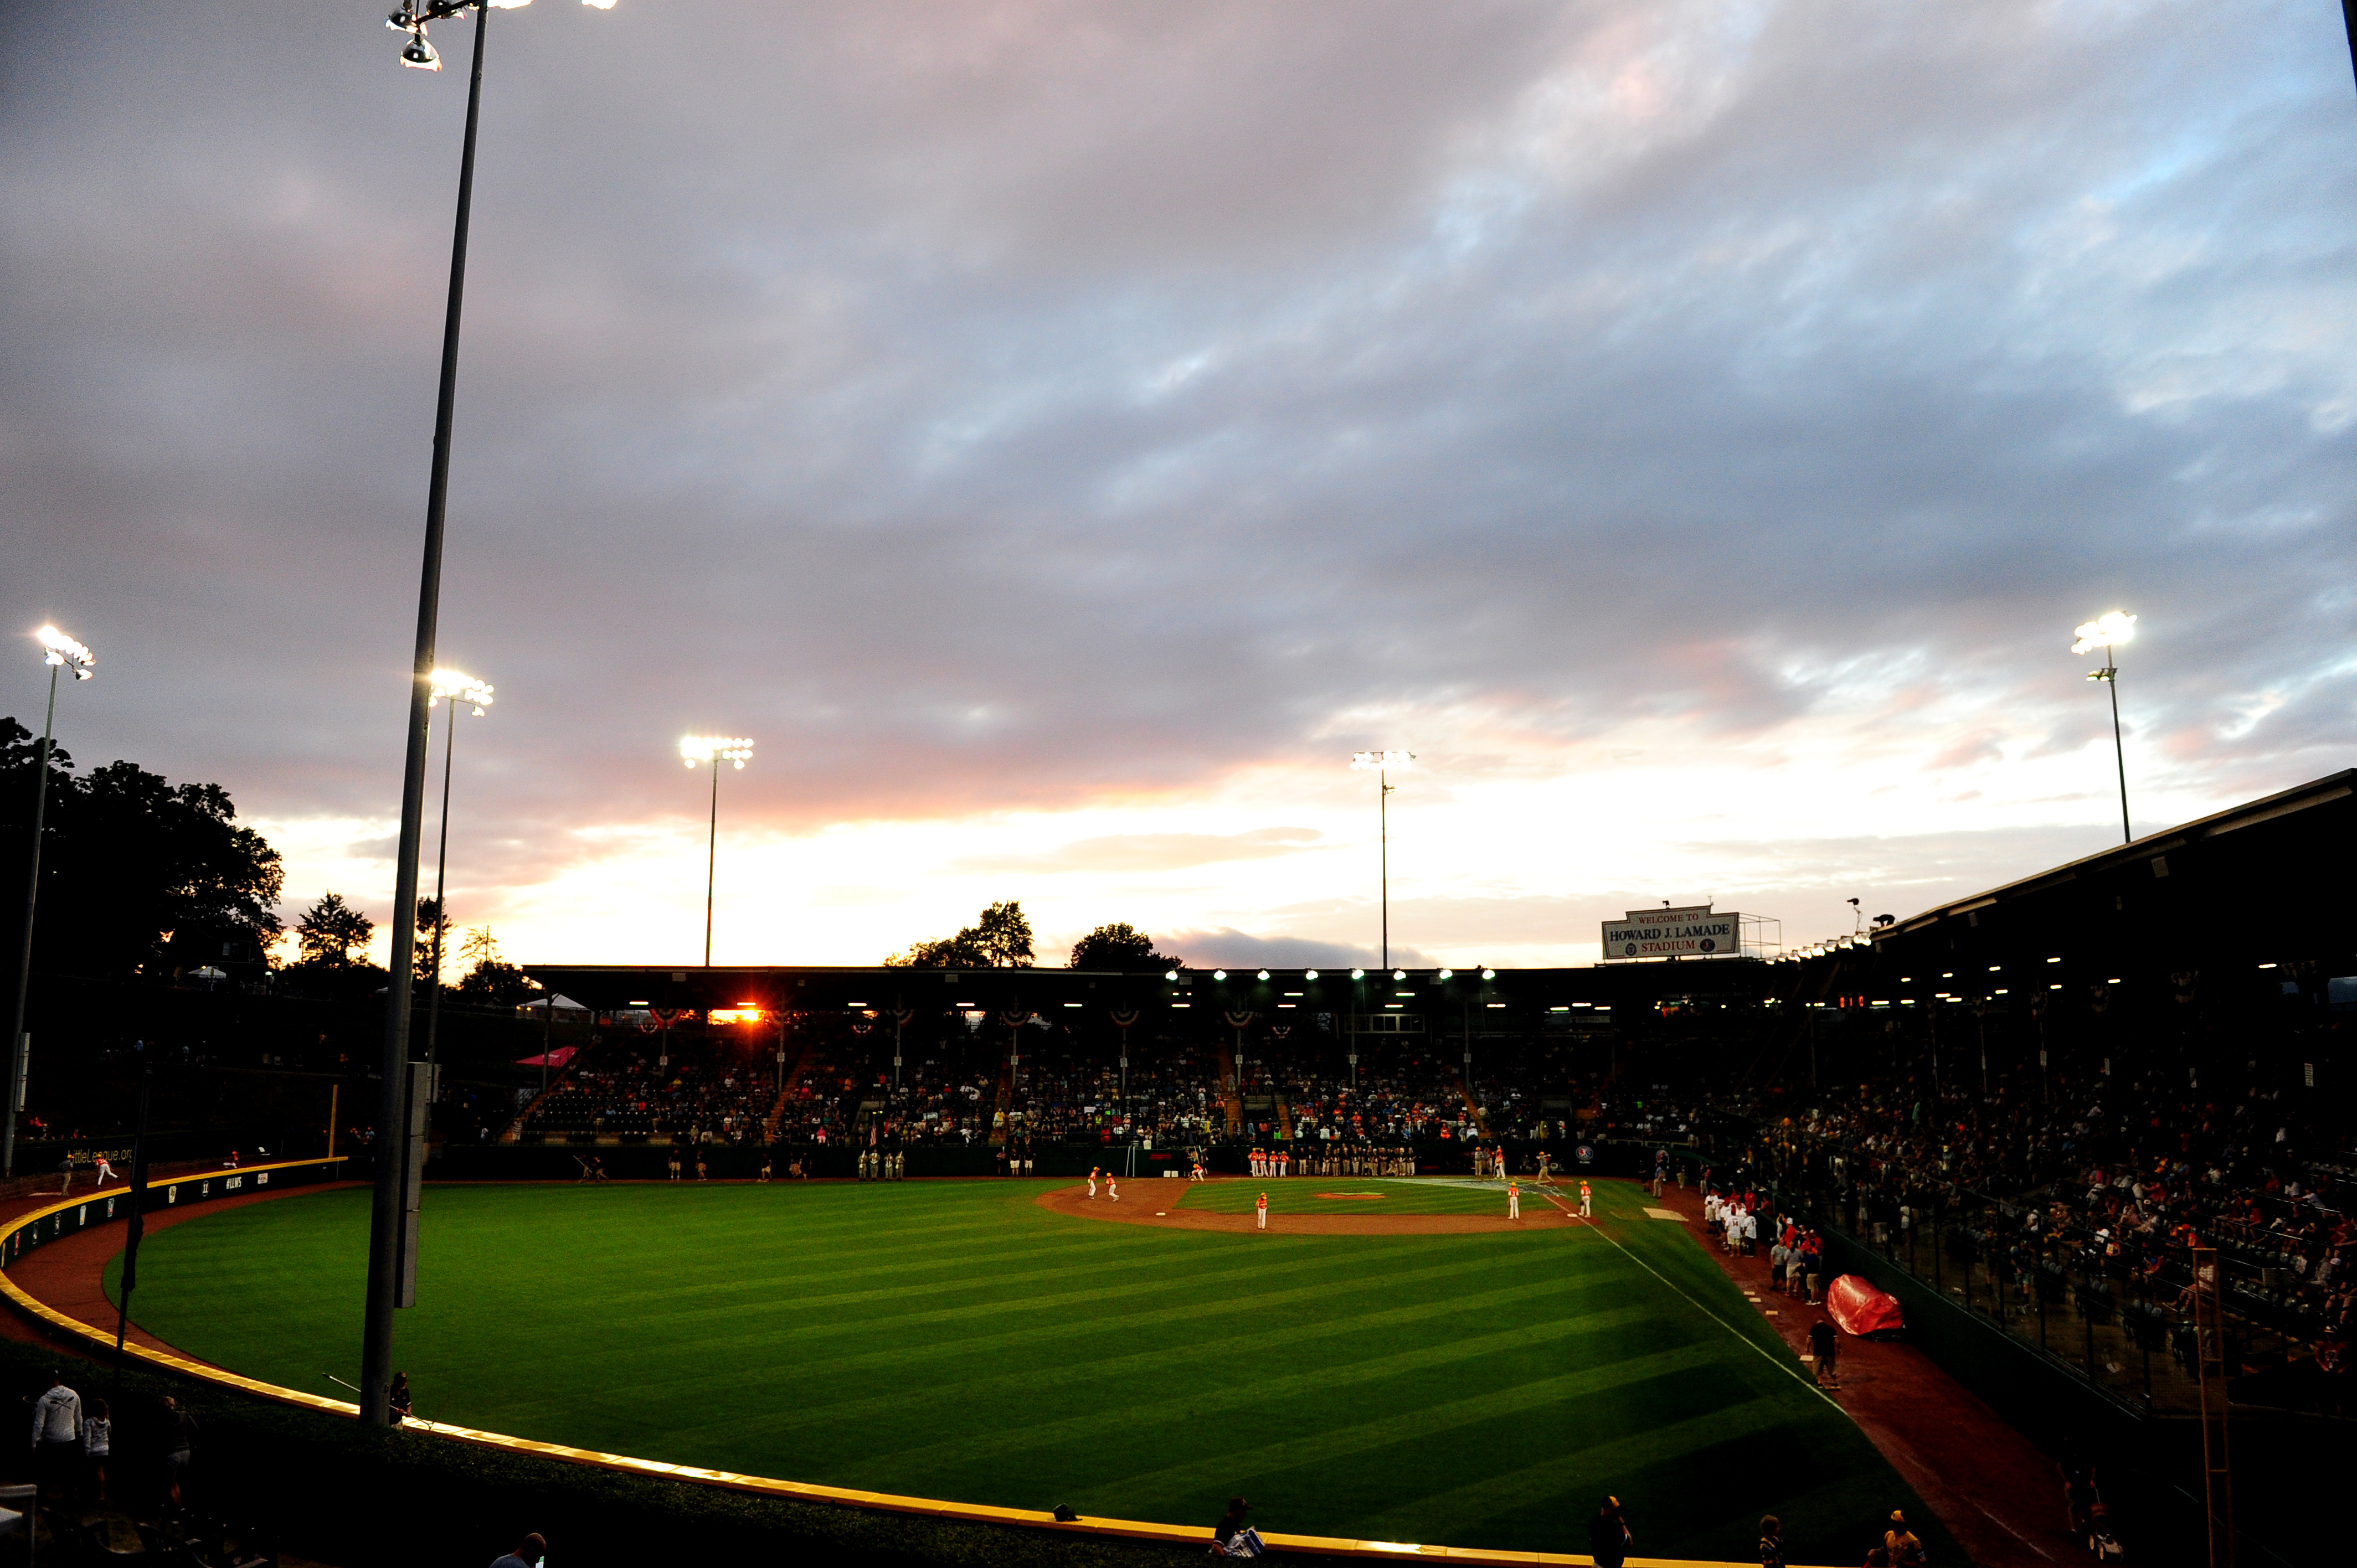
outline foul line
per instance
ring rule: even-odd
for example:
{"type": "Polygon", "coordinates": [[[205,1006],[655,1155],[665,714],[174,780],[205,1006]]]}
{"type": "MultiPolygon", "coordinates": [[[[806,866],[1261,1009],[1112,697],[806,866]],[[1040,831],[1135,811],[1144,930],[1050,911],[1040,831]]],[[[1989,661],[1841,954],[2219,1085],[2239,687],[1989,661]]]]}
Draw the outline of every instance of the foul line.
{"type": "MultiPolygon", "coordinates": [[[[1624,1246],[1600,1226],[1591,1222],[1590,1230],[1701,1312],[1727,1329],[1741,1344],[1749,1348],[1847,1418],[1847,1412],[1824,1390],[1776,1358],[1624,1246]]],[[[1567,1214],[1572,1212],[1568,1206],[1551,1194],[1546,1196],[1567,1214]]]]}

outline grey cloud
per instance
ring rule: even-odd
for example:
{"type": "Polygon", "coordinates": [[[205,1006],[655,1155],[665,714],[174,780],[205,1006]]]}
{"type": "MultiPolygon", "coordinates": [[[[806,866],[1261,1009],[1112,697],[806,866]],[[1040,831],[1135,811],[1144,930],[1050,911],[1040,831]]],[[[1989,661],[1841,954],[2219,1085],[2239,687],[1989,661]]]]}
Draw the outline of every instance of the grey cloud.
{"type": "MultiPolygon", "coordinates": [[[[2019,0],[1954,16],[1867,6],[1768,5],[1752,33],[1703,26],[1719,8],[1304,4],[543,8],[494,18],[443,621],[445,654],[499,681],[502,703],[458,753],[468,853],[520,878],[554,868],[570,826],[697,809],[668,751],[683,728],[742,729],[765,742],[737,806],[777,824],[1068,804],[1110,790],[1181,789],[1250,762],[1307,754],[1337,712],[1488,702],[1565,742],[1651,717],[1758,736],[1819,708],[1828,666],[1924,661],[1932,686],[2033,713],[2078,699],[2066,628],[2116,602],[2147,616],[2122,694],[2174,777],[2230,798],[2317,773],[2357,741],[2347,682],[2319,673],[2351,639],[2357,403],[2344,347],[2357,319],[2357,115],[2330,13],[2280,3],[2061,13],[2019,0]],[[1666,74],[1663,114],[1546,140],[1544,120],[1651,69],[1666,74]],[[2283,685],[2294,699],[2250,725],[2255,694],[2283,685]]],[[[59,617],[103,650],[110,681],[77,710],[82,749],[226,781],[250,811],[387,813],[393,806],[462,72],[403,73],[363,14],[126,3],[20,17],[0,70],[10,287],[0,307],[11,614],[59,617]]],[[[2093,703],[2051,744],[2094,740],[2107,722],[2093,703]]]]}

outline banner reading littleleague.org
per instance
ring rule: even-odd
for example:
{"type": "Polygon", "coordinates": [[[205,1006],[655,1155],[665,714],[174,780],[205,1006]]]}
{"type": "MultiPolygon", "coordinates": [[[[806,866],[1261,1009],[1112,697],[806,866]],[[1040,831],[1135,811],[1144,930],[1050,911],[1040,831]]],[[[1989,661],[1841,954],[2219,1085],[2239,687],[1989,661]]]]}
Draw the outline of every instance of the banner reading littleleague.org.
{"type": "Polygon", "coordinates": [[[1608,961],[1674,957],[1717,957],[1740,955],[1739,915],[1733,911],[1716,913],[1708,906],[1630,912],[1625,919],[1602,923],[1602,955],[1608,961]]]}

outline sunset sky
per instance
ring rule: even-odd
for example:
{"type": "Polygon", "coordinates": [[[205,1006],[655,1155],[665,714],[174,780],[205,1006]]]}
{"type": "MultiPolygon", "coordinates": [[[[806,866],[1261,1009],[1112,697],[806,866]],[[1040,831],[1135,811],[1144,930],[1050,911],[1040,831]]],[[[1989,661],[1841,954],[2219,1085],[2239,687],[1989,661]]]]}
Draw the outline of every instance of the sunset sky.
{"type": "MultiPolygon", "coordinates": [[[[1992,0],[1966,7],[1735,0],[1058,0],[539,3],[490,26],[453,479],[441,659],[497,683],[490,716],[460,721],[451,840],[452,913],[523,961],[694,962],[701,953],[707,778],[677,759],[683,733],[751,736],[755,760],[722,779],[716,961],[864,963],[1019,898],[1050,962],[1095,923],[1126,919],[1194,962],[1345,962],[1377,942],[1376,796],[1354,749],[1415,750],[1390,812],[1394,957],[1467,965],[1589,962],[1601,918],[1669,898],[1778,917],[1791,942],[1948,898],[2117,842],[2110,715],[2071,628],[2115,607],[2141,617],[2118,683],[2139,832],[2357,763],[2357,87],[2334,5],[1992,0]]],[[[145,0],[18,9],[0,56],[2,629],[55,621],[98,650],[99,678],[60,698],[59,740],[75,757],[222,783],[287,858],[286,918],[328,887],[389,917],[401,742],[470,23],[435,27],[448,70],[404,71],[376,6],[145,0]]],[[[29,639],[0,666],[0,709],[38,729],[44,677],[29,639]]]]}

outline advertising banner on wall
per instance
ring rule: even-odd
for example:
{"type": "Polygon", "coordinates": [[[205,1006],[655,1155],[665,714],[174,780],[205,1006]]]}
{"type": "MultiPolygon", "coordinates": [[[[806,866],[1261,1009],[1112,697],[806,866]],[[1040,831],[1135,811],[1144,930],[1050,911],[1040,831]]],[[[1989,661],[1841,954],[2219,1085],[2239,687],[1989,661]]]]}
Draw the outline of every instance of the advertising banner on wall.
{"type": "Polygon", "coordinates": [[[1626,919],[1602,922],[1602,955],[1607,961],[1677,957],[1722,957],[1741,955],[1739,914],[1732,911],[1714,913],[1708,906],[1628,912],[1626,919]]]}

